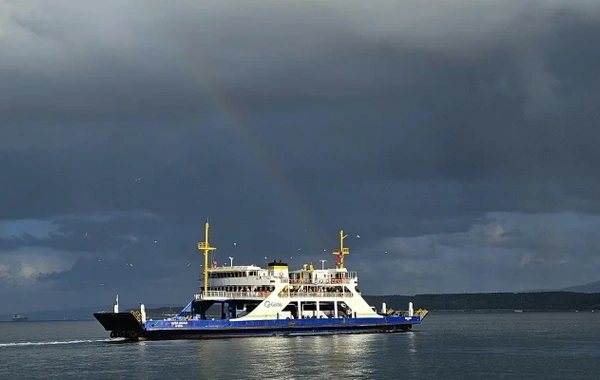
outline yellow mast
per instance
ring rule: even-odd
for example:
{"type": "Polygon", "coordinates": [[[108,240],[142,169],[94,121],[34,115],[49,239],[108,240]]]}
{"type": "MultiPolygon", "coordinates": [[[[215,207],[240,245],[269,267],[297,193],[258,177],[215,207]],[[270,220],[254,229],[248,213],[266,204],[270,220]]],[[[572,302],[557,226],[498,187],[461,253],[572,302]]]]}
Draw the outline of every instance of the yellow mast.
{"type": "Polygon", "coordinates": [[[204,257],[204,261],[203,288],[205,294],[208,288],[208,275],[209,271],[208,267],[209,267],[208,255],[209,251],[215,250],[216,248],[210,246],[209,241],[209,225],[208,220],[205,224],[205,238],[204,242],[198,242],[197,246],[198,250],[202,250],[204,257]]]}
{"type": "Polygon", "coordinates": [[[343,229],[339,231],[340,239],[340,250],[332,253],[335,255],[339,258],[339,269],[344,268],[344,256],[349,254],[349,248],[344,247],[344,242],[343,244],[344,239],[349,235],[344,235],[343,229]]]}

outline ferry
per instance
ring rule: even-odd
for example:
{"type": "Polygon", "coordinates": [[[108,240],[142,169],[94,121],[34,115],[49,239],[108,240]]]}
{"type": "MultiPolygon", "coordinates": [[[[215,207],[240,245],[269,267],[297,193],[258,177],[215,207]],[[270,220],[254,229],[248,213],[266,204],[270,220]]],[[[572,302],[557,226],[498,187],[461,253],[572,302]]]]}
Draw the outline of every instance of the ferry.
{"type": "Polygon", "coordinates": [[[16,314],[14,314],[12,318],[12,321],[15,322],[26,322],[28,321],[28,317],[24,315],[16,314]]]}
{"type": "Polygon", "coordinates": [[[93,314],[97,321],[109,332],[111,338],[122,338],[135,341],[146,340],[196,339],[246,337],[255,336],[284,336],[387,332],[404,332],[421,323],[428,312],[424,309],[414,310],[412,302],[408,304],[408,311],[394,311],[383,303],[380,310],[368,304],[359,291],[357,272],[348,270],[345,265],[345,258],[350,252],[349,248],[344,246],[344,230],[339,231],[339,250],[333,252],[337,259],[334,268],[326,268],[322,259],[320,270],[310,263],[297,270],[290,270],[288,264],[280,260],[268,263],[266,269],[256,265],[233,265],[233,258],[230,264],[221,266],[214,260],[209,264],[209,254],[216,249],[209,244],[209,223],[205,222],[204,241],[198,243],[197,247],[204,255],[203,274],[200,291],[194,294],[193,299],[175,316],[156,320],[147,318],[145,306],[140,303],[140,309],[119,312],[118,294],[111,312],[98,312],[93,314]]]}

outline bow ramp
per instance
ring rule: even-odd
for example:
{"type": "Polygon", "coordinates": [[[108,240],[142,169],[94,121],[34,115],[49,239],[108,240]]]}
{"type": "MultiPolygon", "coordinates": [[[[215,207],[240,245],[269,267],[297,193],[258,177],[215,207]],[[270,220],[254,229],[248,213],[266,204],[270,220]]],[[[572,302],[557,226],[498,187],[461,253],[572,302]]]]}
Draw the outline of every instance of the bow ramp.
{"type": "Polygon", "coordinates": [[[115,313],[103,312],[94,313],[94,316],[105,329],[107,331],[111,331],[111,338],[122,337],[132,339],[136,339],[140,333],[144,331],[144,328],[141,322],[141,316],[139,311],[135,310],[136,311],[119,312],[115,313]]]}

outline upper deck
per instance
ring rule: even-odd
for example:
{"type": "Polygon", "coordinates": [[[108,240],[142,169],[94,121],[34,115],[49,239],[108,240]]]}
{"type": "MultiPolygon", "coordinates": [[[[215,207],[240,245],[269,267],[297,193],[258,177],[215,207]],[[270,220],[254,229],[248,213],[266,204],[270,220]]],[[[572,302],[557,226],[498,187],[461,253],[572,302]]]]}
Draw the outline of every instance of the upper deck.
{"type": "Polygon", "coordinates": [[[323,269],[314,269],[312,264],[305,265],[303,269],[292,271],[287,271],[287,264],[283,267],[276,268],[269,263],[269,267],[265,269],[255,265],[243,266],[234,266],[214,267],[208,271],[208,275],[209,287],[228,286],[248,286],[265,285],[273,283],[296,284],[328,285],[345,284],[357,281],[358,275],[356,271],[349,271],[345,268],[323,269]]]}
{"type": "Polygon", "coordinates": [[[233,266],[233,257],[230,257],[231,265],[217,266],[217,261],[212,262],[212,267],[208,267],[208,251],[216,249],[208,244],[208,222],[205,231],[205,241],[198,244],[198,249],[203,250],[205,261],[204,275],[201,280],[203,292],[195,294],[195,299],[231,298],[264,299],[275,291],[281,297],[285,296],[290,297],[311,293],[346,296],[351,293],[351,289],[358,291],[358,277],[357,272],[347,270],[344,266],[344,257],[349,254],[349,249],[343,246],[343,241],[346,236],[340,230],[340,250],[332,253],[340,260],[335,263],[335,268],[326,268],[323,263],[320,269],[316,269],[312,263],[306,264],[299,269],[290,271],[287,263],[280,261],[271,261],[265,268],[255,265],[243,265],[233,266]]]}
{"type": "Polygon", "coordinates": [[[269,284],[275,282],[282,282],[287,283],[288,275],[288,268],[286,263],[278,262],[268,263],[267,269],[255,265],[237,266],[225,266],[219,267],[214,264],[212,268],[208,270],[208,274],[207,278],[210,286],[247,285],[249,286],[269,284]]]}

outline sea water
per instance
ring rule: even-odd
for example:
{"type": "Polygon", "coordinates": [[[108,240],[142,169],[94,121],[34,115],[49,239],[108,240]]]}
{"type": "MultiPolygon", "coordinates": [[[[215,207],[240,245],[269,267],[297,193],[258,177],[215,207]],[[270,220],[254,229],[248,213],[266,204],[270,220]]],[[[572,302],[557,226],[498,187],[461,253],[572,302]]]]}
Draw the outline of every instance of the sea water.
{"type": "Polygon", "coordinates": [[[466,379],[561,379],[600,379],[600,312],[477,314],[437,314],[433,312],[428,315],[423,324],[406,333],[324,336],[250,338],[195,341],[114,342],[96,321],[0,323],[0,379],[179,379],[466,379]]]}

